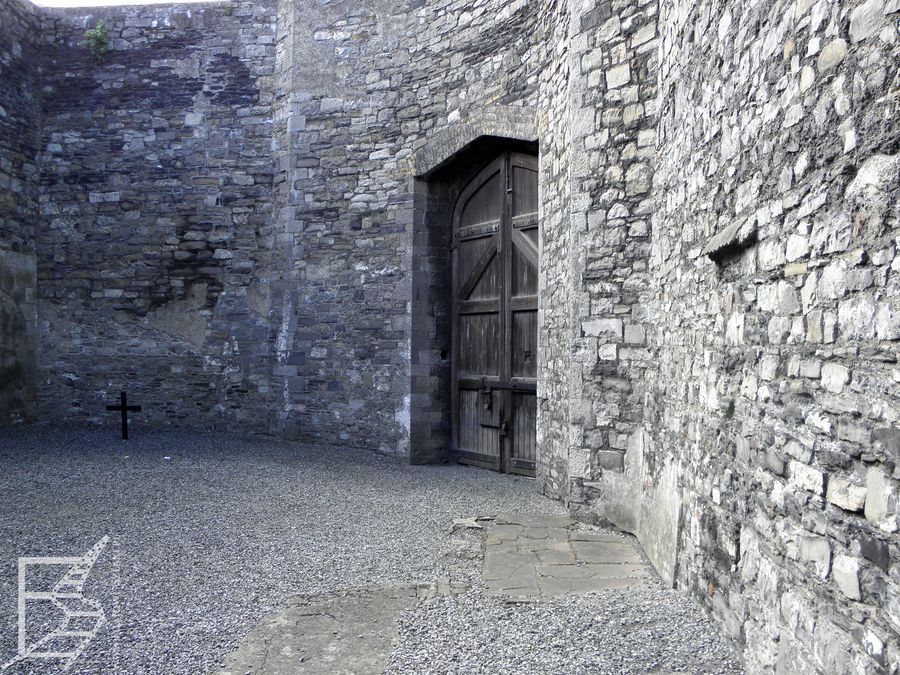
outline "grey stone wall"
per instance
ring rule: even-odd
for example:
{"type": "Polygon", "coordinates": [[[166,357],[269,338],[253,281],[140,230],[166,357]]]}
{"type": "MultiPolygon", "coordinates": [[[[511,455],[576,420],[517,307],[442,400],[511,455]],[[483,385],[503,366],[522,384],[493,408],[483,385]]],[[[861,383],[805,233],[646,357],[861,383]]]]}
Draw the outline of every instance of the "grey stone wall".
{"type": "Polygon", "coordinates": [[[897,213],[897,3],[873,1],[862,3],[761,3],[751,11],[743,4],[665,3],[659,17],[654,3],[575,3],[547,6],[561,17],[552,67],[543,73],[540,105],[542,146],[541,369],[538,485],[583,517],[611,521],[636,533],[664,579],[693,593],[744,648],[752,672],[873,672],[897,667],[897,436],[898,432],[896,267],[897,213]]]}
{"type": "Polygon", "coordinates": [[[40,223],[38,200],[40,97],[40,20],[37,9],[29,3],[16,0],[0,0],[0,426],[33,419],[36,409],[35,393],[37,340],[35,235],[40,223]]]}
{"type": "Polygon", "coordinates": [[[296,4],[292,15],[293,69],[288,143],[285,242],[289,262],[282,276],[284,293],[279,297],[278,362],[275,378],[282,432],[292,437],[368,447],[390,453],[429,455],[437,451],[446,416],[439,409],[446,394],[438,388],[426,391],[427,384],[446,380],[448,344],[445,316],[423,313],[413,326],[414,280],[414,233],[417,153],[444,130],[466,127],[490,129],[485,108],[530,106],[534,101],[542,51],[537,13],[523,0],[495,0],[476,4],[455,0],[437,2],[296,4]],[[410,448],[414,418],[419,427],[416,450],[410,448]]]}
{"type": "MultiPolygon", "coordinates": [[[[145,406],[146,423],[194,426],[237,424],[305,440],[366,447],[429,462],[446,457],[449,404],[449,213],[458,190],[479,164],[505,148],[539,148],[541,212],[537,487],[583,518],[610,521],[636,534],[663,578],[695,595],[742,646],[751,672],[890,672],[900,660],[900,562],[898,508],[900,443],[898,262],[897,1],[889,0],[639,1],[556,0],[255,2],[48,12],[44,15],[6,0],[0,54],[4,74],[0,113],[1,357],[23,374],[34,360],[35,274],[40,276],[40,410],[50,420],[100,420],[104,401],[125,387],[145,406]],[[78,42],[99,18],[109,25],[113,52],[96,64],[78,42]]],[[[29,417],[30,375],[0,390],[0,422],[29,417]]]]}
{"type": "Polygon", "coordinates": [[[276,66],[276,3],[264,1],[222,4],[59,10],[48,13],[43,22],[45,72],[43,106],[41,208],[46,220],[39,247],[41,339],[39,402],[45,418],[95,420],[105,417],[104,402],[126,388],[144,408],[139,419],[150,424],[210,425],[235,423],[265,431],[269,426],[274,335],[270,329],[270,260],[275,238],[272,220],[272,116],[276,66]],[[97,62],[81,44],[85,30],[102,21],[108,28],[111,51],[97,62]]]}
{"type": "Polygon", "coordinates": [[[642,424],[642,396],[649,356],[646,346],[647,296],[651,198],[656,117],[656,2],[571,3],[567,39],[568,72],[564,108],[569,123],[567,207],[563,207],[564,221],[556,225],[544,218],[544,242],[549,254],[542,257],[546,286],[557,294],[545,298],[544,313],[564,306],[568,315],[564,336],[548,337],[543,365],[567,381],[565,406],[541,417],[543,424],[562,425],[566,442],[562,456],[568,483],[549,490],[568,499],[573,510],[605,519],[632,530],[636,528],[633,488],[625,474],[625,452],[642,424]],[[555,259],[567,261],[562,270],[551,267],[555,259]],[[549,253],[560,246],[563,254],[549,253]]]}
{"type": "Polygon", "coordinates": [[[758,3],[669,2],[661,13],[660,114],[652,225],[650,344],[656,363],[646,388],[644,461],[656,466],[642,490],[666,490],[657,501],[659,511],[669,510],[669,525],[653,537],[671,552],[675,580],[704,603],[735,639],[745,643],[749,669],[755,672],[896,672],[900,658],[900,555],[897,510],[900,423],[898,208],[898,3],[892,2],[771,1],[758,3]]]}
{"type": "Polygon", "coordinates": [[[572,189],[570,175],[572,132],[569,111],[569,87],[572,64],[569,49],[570,20],[569,1],[547,3],[544,22],[547,27],[547,49],[553,56],[540,78],[539,123],[541,142],[539,169],[539,215],[540,219],[537,395],[538,399],[536,482],[541,492],[555,498],[566,499],[569,493],[569,453],[571,434],[569,425],[572,325],[569,288],[572,262],[569,210],[572,189]]]}

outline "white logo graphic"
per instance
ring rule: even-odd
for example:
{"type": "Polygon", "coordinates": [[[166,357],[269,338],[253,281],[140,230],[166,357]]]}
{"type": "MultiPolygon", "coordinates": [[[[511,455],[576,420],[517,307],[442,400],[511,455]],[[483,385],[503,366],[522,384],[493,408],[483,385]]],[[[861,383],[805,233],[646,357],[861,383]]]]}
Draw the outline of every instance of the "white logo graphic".
{"type": "Polygon", "coordinates": [[[43,660],[54,659],[63,660],[63,670],[67,670],[80,655],[106,622],[105,612],[98,601],[85,598],[83,594],[84,585],[93,567],[110,539],[108,535],[102,538],[82,557],[23,557],[18,559],[18,654],[0,667],[2,671],[21,661],[28,659],[43,660]],[[62,614],[64,618],[57,627],[45,636],[29,645],[26,636],[26,610],[31,601],[51,602],[62,614]],[[26,568],[39,565],[50,566],[69,566],[68,570],[50,591],[28,591],[26,585],[26,568]]]}

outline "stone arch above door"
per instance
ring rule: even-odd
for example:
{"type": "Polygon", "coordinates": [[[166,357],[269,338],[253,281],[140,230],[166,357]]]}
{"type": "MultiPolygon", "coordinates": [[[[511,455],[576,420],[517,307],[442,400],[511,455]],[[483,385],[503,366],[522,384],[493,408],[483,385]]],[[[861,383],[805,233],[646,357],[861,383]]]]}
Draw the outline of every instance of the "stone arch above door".
{"type": "Polygon", "coordinates": [[[535,143],[538,139],[535,108],[521,106],[491,106],[472,111],[453,123],[431,135],[426,143],[413,154],[413,176],[422,179],[426,179],[461,155],[481,138],[490,137],[535,143]]]}

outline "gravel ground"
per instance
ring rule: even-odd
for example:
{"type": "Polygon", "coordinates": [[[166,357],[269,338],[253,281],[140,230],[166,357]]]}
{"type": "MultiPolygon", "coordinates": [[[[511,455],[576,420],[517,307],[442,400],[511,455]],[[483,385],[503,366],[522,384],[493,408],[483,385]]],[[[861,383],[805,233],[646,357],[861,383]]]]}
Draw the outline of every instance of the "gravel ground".
{"type": "MultiPolygon", "coordinates": [[[[446,574],[452,541],[447,529],[453,518],[513,511],[565,514],[561,506],[534,493],[533,481],[460,466],[414,466],[371,452],[307,446],[264,437],[182,432],[137,433],[127,444],[111,432],[81,429],[60,430],[34,426],[0,431],[0,664],[16,651],[16,561],[19,556],[81,555],[106,534],[111,539],[91,574],[84,595],[100,600],[110,620],[68,672],[197,673],[213,671],[245,635],[286,596],[373,584],[432,580],[446,574]]],[[[661,668],[699,672],[731,672],[730,652],[696,607],[680,594],[660,588],[606,594],[538,606],[512,607],[480,595],[477,590],[421,606],[403,620],[403,642],[394,654],[393,672],[447,671],[454,672],[639,672],[661,668]]],[[[29,672],[22,663],[6,672],[29,672]]]]}
{"type": "Polygon", "coordinates": [[[445,597],[410,612],[401,623],[402,641],[393,654],[388,673],[557,673],[564,674],[677,673],[742,673],[731,648],[694,603],[679,593],[659,586],[634,589],[621,589],[538,604],[510,605],[475,592],[445,597]]]}
{"type": "Polygon", "coordinates": [[[372,452],[308,447],[270,438],[182,432],[136,433],[127,443],[104,431],[31,427],[0,432],[0,495],[0,664],[13,656],[16,649],[16,561],[19,556],[82,555],[107,533],[112,539],[91,574],[84,594],[99,599],[110,621],[68,672],[199,673],[214,669],[239,640],[287,595],[378,583],[433,580],[450,542],[448,530],[453,517],[517,510],[563,513],[562,506],[535,494],[532,481],[459,466],[415,467],[372,452]]]}

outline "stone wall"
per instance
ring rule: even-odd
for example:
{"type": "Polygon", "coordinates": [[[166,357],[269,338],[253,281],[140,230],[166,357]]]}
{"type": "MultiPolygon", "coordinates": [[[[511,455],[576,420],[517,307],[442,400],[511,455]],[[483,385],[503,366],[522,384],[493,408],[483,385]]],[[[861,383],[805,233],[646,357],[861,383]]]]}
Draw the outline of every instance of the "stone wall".
{"type": "Polygon", "coordinates": [[[35,416],[36,352],[37,346],[35,237],[40,221],[38,205],[38,175],[41,72],[39,66],[40,17],[36,8],[29,3],[18,0],[0,0],[0,426],[31,419],[35,416]]]}
{"type": "Polygon", "coordinates": [[[572,65],[569,50],[570,13],[568,1],[546,2],[542,23],[545,27],[545,47],[549,60],[540,77],[538,129],[541,140],[539,163],[539,213],[540,223],[538,288],[539,292],[538,314],[537,447],[536,476],[538,487],[543,493],[563,499],[568,493],[570,359],[572,338],[569,282],[571,266],[571,247],[569,215],[571,191],[570,167],[572,138],[569,111],[569,84],[572,65]]]}
{"type": "Polygon", "coordinates": [[[515,125],[515,115],[494,114],[514,121],[492,126],[487,109],[533,105],[542,55],[538,17],[524,0],[397,2],[384,0],[363,5],[350,1],[314,5],[296,3],[290,30],[293,37],[292,84],[290,111],[285,245],[289,262],[282,275],[284,292],[279,298],[278,364],[275,378],[282,432],[291,437],[368,447],[385,452],[430,455],[436,450],[446,415],[436,409],[446,394],[438,387],[427,392],[427,384],[446,380],[449,348],[446,320],[434,313],[413,325],[414,268],[417,156],[443,130],[467,126],[497,133],[515,125]],[[418,448],[409,448],[414,422],[424,431],[416,431],[418,448]]]}
{"type": "Polygon", "coordinates": [[[898,236],[898,71],[897,2],[770,1],[766,2],[668,2],[661,15],[662,38],[651,270],[653,295],[649,344],[657,364],[646,387],[644,461],[656,466],[642,486],[645,503],[653,491],[665,487],[672,526],[653,537],[671,552],[675,580],[708,606],[732,636],[746,645],[744,653],[752,672],[895,672],[900,658],[900,556],[897,509],[900,450],[900,328],[898,236]]]}
{"type": "Polygon", "coordinates": [[[43,21],[45,71],[41,208],[47,223],[40,237],[39,266],[41,307],[40,408],[49,419],[104,419],[103,403],[125,388],[144,409],[139,418],[147,423],[201,426],[231,423],[264,430],[269,427],[274,336],[270,328],[270,262],[274,241],[272,217],[272,114],[276,65],[276,12],[274,0],[223,4],[54,10],[43,21]],[[100,22],[108,28],[110,52],[97,61],[81,43],[86,29],[100,22]]]}
{"type": "MultiPolygon", "coordinates": [[[[546,349],[541,370],[557,380],[567,380],[566,396],[550,396],[563,406],[541,416],[542,425],[564,428],[565,450],[552,452],[564,464],[568,481],[542,480],[547,493],[565,496],[574,510],[587,513],[597,506],[600,517],[635,530],[633,491],[624,475],[626,450],[642,422],[643,385],[649,356],[645,344],[652,173],[654,153],[656,80],[655,76],[657,3],[622,2],[572,3],[569,9],[566,61],[568,66],[564,110],[568,120],[568,202],[558,223],[546,217],[542,222],[546,254],[541,257],[546,290],[542,311],[546,314],[565,308],[567,319],[562,336],[542,322],[546,349]],[[567,261],[565,266],[555,267],[554,260],[567,261]]],[[[546,201],[551,203],[557,190],[545,184],[546,201]]]]}
{"type": "Polygon", "coordinates": [[[3,0],[0,99],[1,356],[23,383],[0,389],[0,422],[28,417],[35,346],[35,268],[40,272],[40,408],[55,421],[103,419],[103,403],[123,387],[142,405],[148,424],[240,425],[309,441],[358,446],[432,462],[446,457],[449,416],[449,212],[471,172],[506,148],[539,149],[541,213],[537,486],[583,518],[610,521],[636,534],[663,578],[695,595],[742,646],[751,672],[888,672],[900,659],[900,556],[897,519],[900,461],[897,65],[897,0],[724,0],[434,0],[298,3],[280,0],[47,12],[40,20],[29,7],[3,0]],[[78,43],[98,19],[109,27],[112,51],[98,62],[78,43]]]}

